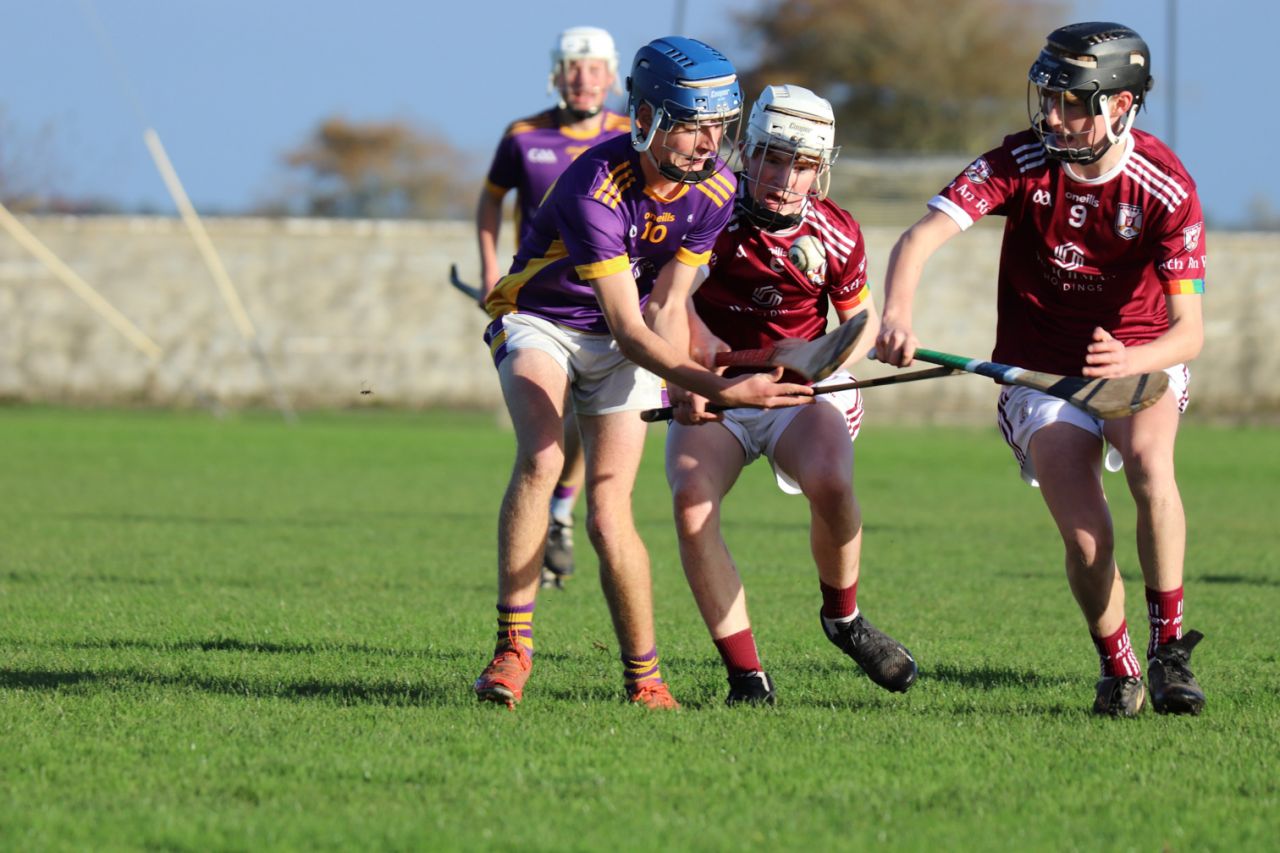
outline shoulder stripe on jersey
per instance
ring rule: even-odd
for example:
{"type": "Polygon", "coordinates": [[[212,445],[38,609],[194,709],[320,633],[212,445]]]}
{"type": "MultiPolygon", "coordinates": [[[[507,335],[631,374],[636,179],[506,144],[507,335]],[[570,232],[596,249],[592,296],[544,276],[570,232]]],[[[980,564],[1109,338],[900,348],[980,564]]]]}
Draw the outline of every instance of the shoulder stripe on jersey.
{"type": "Polygon", "coordinates": [[[616,208],[623,192],[635,182],[635,178],[630,161],[624,161],[601,180],[600,185],[595,192],[592,197],[608,205],[612,208],[616,208]]]}
{"type": "Polygon", "coordinates": [[[1032,169],[1045,164],[1046,160],[1046,152],[1042,144],[1037,142],[1019,147],[1012,152],[1015,156],[1015,160],[1019,167],[1020,173],[1024,173],[1032,169]]]}
{"type": "Polygon", "coordinates": [[[837,243],[842,243],[847,251],[852,251],[856,248],[857,242],[852,236],[839,230],[837,226],[819,209],[811,205],[810,210],[812,214],[828,228],[829,228],[833,237],[837,243]]]}
{"type": "Polygon", "coordinates": [[[516,135],[534,130],[550,128],[552,125],[552,118],[548,115],[541,115],[515,121],[510,126],[508,130],[508,135],[516,135]]]}
{"type": "Polygon", "coordinates": [[[1164,204],[1169,211],[1174,212],[1189,197],[1186,191],[1178,182],[1159,172],[1145,159],[1131,157],[1124,167],[1123,171],[1164,204]]]}
{"type": "Polygon", "coordinates": [[[819,234],[824,250],[830,254],[842,264],[848,262],[848,254],[844,247],[834,241],[832,231],[818,220],[812,219],[806,219],[811,228],[819,234]]]}
{"type": "Polygon", "coordinates": [[[704,181],[695,185],[697,189],[712,200],[718,208],[723,206],[729,197],[722,187],[716,186],[714,190],[708,187],[708,181],[704,181]]]}
{"type": "Polygon", "coordinates": [[[631,123],[629,117],[615,114],[607,114],[604,124],[604,130],[620,130],[625,131],[630,130],[631,123]]]}
{"type": "Polygon", "coordinates": [[[1150,176],[1143,173],[1128,163],[1123,169],[1123,173],[1129,176],[1151,195],[1162,203],[1169,212],[1175,212],[1183,199],[1171,197],[1168,189],[1157,184],[1150,180],[1150,176]]]}
{"type": "Polygon", "coordinates": [[[1168,186],[1172,195],[1181,200],[1188,198],[1189,194],[1179,181],[1173,176],[1159,169],[1152,162],[1135,151],[1131,154],[1130,161],[1136,167],[1149,174],[1155,183],[1168,186]]]}
{"type": "Polygon", "coordinates": [[[731,195],[736,192],[736,185],[729,177],[722,172],[717,172],[711,176],[710,180],[718,184],[731,195]]]}

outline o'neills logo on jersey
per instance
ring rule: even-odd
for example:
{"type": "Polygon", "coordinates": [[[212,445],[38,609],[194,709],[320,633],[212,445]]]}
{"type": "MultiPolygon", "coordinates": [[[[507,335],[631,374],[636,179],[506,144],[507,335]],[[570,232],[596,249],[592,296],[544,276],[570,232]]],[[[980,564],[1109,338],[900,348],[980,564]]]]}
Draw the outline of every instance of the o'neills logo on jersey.
{"type": "Polygon", "coordinates": [[[531,148],[527,153],[527,158],[529,162],[546,164],[553,164],[557,162],[557,158],[555,153],[552,149],[540,148],[531,148]]]}
{"type": "Polygon", "coordinates": [[[1197,248],[1203,229],[1203,223],[1197,223],[1183,229],[1184,239],[1184,246],[1186,251],[1191,251],[1197,248]]]}
{"type": "Polygon", "coordinates": [[[752,301],[761,306],[768,308],[777,308],[783,302],[783,295],[778,289],[770,285],[757,287],[752,294],[752,301]]]}
{"type": "Polygon", "coordinates": [[[1082,266],[1085,257],[1082,249],[1073,243],[1068,242],[1055,247],[1053,261],[1058,266],[1065,270],[1073,270],[1082,266]]]}
{"type": "Polygon", "coordinates": [[[1115,231],[1121,237],[1127,240],[1131,240],[1137,237],[1141,230],[1143,218],[1143,212],[1141,206],[1119,203],[1115,221],[1115,231]]]}
{"type": "Polygon", "coordinates": [[[964,173],[971,183],[979,184],[984,182],[991,177],[992,173],[991,169],[985,158],[980,157],[966,168],[964,173]]]}

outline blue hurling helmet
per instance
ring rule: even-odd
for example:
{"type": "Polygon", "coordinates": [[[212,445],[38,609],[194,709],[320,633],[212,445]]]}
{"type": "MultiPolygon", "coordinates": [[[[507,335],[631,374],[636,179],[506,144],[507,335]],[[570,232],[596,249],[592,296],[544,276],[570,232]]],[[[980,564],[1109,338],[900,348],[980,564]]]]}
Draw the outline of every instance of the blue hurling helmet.
{"type": "MultiPolygon", "coordinates": [[[[676,36],[669,36],[651,41],[637,52],[626,84],[631,125],[631,140],[636,151],[648,151],[658,129],[669,131],[675,124],[695,124],[701,122],[726,122],[739,117],[742,107],[741,88],[733,64],[717,50],[698,40],[676,36]],[[653,120],[646,133],[641,131],[636,118],[639,106],[647,102],[653,110],[653,120]]],[[[695,182],[707,177],[699,172],[686,172],[669,167],[680,175],[664,173],[671,179],[695,182]]]]}

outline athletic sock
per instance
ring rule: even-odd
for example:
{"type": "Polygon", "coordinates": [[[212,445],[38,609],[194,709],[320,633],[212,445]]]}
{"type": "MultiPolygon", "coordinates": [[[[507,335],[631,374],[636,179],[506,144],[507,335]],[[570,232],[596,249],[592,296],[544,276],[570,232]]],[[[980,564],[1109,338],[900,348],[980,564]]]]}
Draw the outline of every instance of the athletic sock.
{"type": "Polygon", "coordinates": [[[633,693],[641,687],[648,684],[663,684],[659,663],[659,658],[655,647],[645,654],[637,657],[630,657],[624,654],[621,658],[624,668],[624,681],[628,692],[633,693]]]}
{"type": "Polygon", "coordinates": [[[553,519],[567,526],[573,526],[573,509],[576,502],[578,487],[557,484],[550,505],[550,514],[553,519]]]}
{"type": "Polygon", "coordinates": [[[749,628],[720,639],[713,640],[730,675],[762,671],[757,649],[752,630],[749,628]]]}
{"type": "Polygon", "coordinates": [[[1149,618],[1150,632],[1147,654],[1149,659],[1153,657],[1158,646],[1182,637],[1183,602],[1183,586],[1173,590],[1159,592],[1148,587],[1145,591],[1149,618]]]}
{"type": "Polygon", "coordinates": [[[498,615],[497,626],[497,651],[505,650],[511,643],[519,643],[531,657],[534,652],[533,629],[532,621],[535,603],[521,606],[509,607],[497,604],[498,615]]]}
{"type": "Polygon", "coordinates": [[[1101,677],[1127,676],[1136,678],[1141,676],[1141,668],[1132,647],[1126,621],[1122,621],[1120,627],[1113,633],[1105,637],[1100,637],[1090,632],[1100,660],[1101,677]]]}
{"type": "Polygon", "coordinates": [[[820,585],[823,599],[822,614],[824,619],[837,622],[851,620],[858,615],[856,596],[857,590],[857,580],[850,586],[842,589],[834,587],[820,581],[820,585]]]}

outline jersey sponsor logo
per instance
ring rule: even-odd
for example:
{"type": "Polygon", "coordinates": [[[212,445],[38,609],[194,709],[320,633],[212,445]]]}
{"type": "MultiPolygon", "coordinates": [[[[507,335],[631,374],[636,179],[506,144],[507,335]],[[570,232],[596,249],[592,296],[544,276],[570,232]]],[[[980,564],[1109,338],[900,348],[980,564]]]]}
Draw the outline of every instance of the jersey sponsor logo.
{"type": "Polygon", "coordinates": [[[765,285],[756,288],[752,294],[752,301],[763,307],[770,308],[777,308],[783,302],[783,295],[777,288],[771,285],[765,285]]]}
{"type": "Polygon", "coordinates": [[[992,174],[991,168],[984,157],[980,157],[966,168],[964,174],[972,183],[981,184],[990,178],[992,174]]]}
{"type": "Polygon", "coordinates": [[[1098,198],[1091,194],[1078,194],[1067,190],[1064,195],[1067,200],[1088,205],[1094,208],[1098,207],[1100,202],[1098,198]]]}
{"type": "Polygon", "coordinates": [[[1046,189],[1038,189],[1033,193],[1032,198],[1033,202],[1042,206],[1050,206],[1052,202],[1052,196],[1046,189]]]}
{"type": "Polygon", "coordinates": [[[1196,249],[1199,243],[1203,228],[1203,223],[1200,222],[1183,229],[1184,241],[1184,246],[1186,251],[1192,251],[1196,249]]]}
{"type": "Polygon", "coordinates": [[[1143,209],[1138,205],[1119,203],[1115,221],[1115,232],[1124,239],[1131,240],[1137,237],[1140,233],[1143,221],[1143,209]]]}
{"type": "Polygon", "coordinates": [[[530,148],[527,153],[528,162],[546,164],[553,164],[557,162],[557,158],[556,154],[552,149],[540,148],[530,148]]]}
{"type": "Polygon", "coordinates": [[[1053,251],[1053,263],[1065,270],[1074,270],[1083,265],[1085,258],[1083,250],[1071,241],[1057,246],[1053,251]]]}

